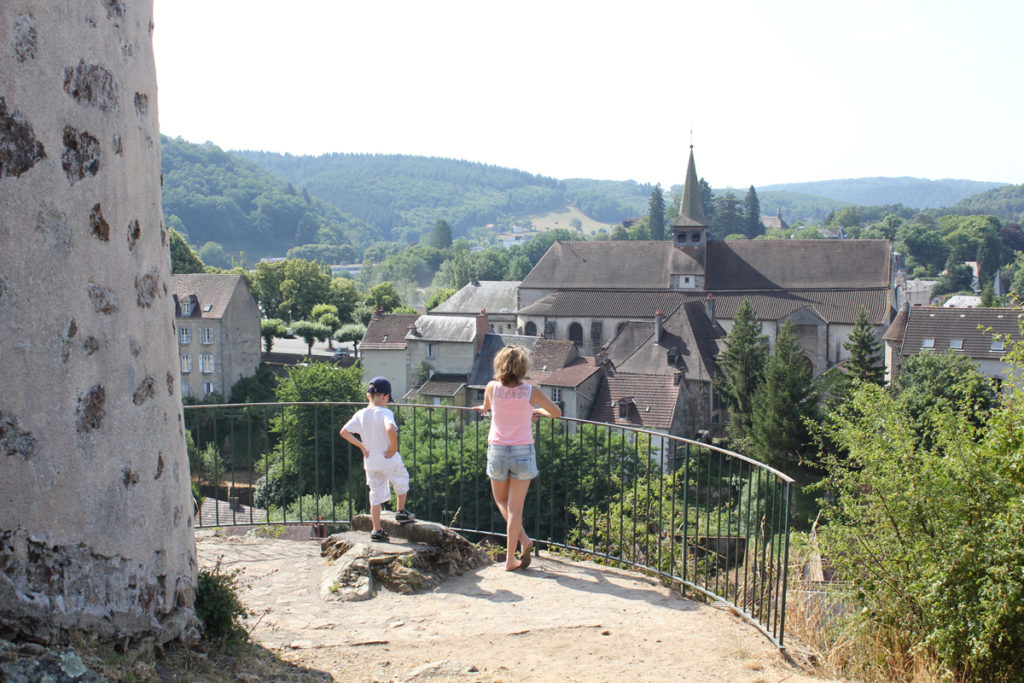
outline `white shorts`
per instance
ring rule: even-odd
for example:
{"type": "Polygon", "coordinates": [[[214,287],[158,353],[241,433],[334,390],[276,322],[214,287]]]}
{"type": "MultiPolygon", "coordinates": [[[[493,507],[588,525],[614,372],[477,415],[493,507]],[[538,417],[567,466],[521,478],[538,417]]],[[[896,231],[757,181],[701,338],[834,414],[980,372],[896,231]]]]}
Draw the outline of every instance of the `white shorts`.
{"type": "Polygon", "coordinates": [[[390,499],[392,485],[397,496],[409,492],[409,474],[400,456],[397,454],[391,458],[373,458],[374,469],[365,470],[366,482],[369,488],[369,498],[371,506],[381,505],[390,499]]]}

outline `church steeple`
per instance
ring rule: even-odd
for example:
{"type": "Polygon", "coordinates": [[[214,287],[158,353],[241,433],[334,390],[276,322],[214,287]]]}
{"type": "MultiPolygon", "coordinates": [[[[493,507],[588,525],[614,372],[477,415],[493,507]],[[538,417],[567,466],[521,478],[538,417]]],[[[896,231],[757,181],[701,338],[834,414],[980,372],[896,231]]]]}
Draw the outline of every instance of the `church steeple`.
{"type": "Polygon", "coordinates": [[[675,244],[680,247],[703,247],[707,240],[709,223],[704,212],[700,186],[695,167],[692,143],[691,145],[687,171],[679,213],[671,222],[675,244]]]}

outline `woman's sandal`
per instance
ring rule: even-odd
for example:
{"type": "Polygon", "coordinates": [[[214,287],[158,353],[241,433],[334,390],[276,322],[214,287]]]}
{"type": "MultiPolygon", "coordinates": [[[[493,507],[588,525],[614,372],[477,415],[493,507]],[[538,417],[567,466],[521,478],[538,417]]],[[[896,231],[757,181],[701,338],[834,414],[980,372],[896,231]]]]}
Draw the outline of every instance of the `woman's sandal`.
{"type": "Polygon", "coordinates": [[[530,566],[531,560],[531,554],[533,547],[533,543],[530,546],[526,548],[521,552],[521,556],[520,561],[521,563],[519,568],[524,570],[530,566]]]}

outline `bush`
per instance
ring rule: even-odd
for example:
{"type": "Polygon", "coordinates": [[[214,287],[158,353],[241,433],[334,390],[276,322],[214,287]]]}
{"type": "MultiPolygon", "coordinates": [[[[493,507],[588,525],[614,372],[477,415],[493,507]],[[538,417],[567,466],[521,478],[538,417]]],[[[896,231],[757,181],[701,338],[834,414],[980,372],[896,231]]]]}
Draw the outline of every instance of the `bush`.
{"type": "Polygon", "coordinates": [[[213,570],[200,570],[195,607],[196,613],[203,625],[203,637],[219,644],[234,644],[243,642],[248,640],[249,635],[241,621],[250,614],[238,598],[236,578],[238,571],[222,574],[219,563],[213,570]]]}

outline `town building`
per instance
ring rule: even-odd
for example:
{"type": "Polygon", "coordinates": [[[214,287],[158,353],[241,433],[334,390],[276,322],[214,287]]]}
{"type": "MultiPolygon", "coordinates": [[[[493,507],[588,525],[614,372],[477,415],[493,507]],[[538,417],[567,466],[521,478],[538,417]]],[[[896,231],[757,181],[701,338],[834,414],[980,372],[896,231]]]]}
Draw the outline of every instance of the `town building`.
{"type": "Polygon", "coordinates": [[[182,274],[172,276],[171,281],[175,326],[179,352],[180,384],[182,397],[201,398],[216,392],[229,401],[231,388],[238,380],[255,374],[261,361],[260,311],[242,276],[237,274],[182,274]]]}
{"type": "Polygon", "coordinates": [[[891,381],[898,376],[907,357],[927,352],[949,352],[971,358],[981,374],[1000,383],[1009,375],[1010,365],[1004,360],[1011,341],[1021,341],[1019,310],[1010,308],[970,308],[912,307],[901,310],[884,336],[885,348],[886,380],[891,381]]]}
{"type": "Polygon", "coordinates": [[[517,321],[516,312],[519,281],[494,281],[478,280],[474,278],[466,285],[445,301],[429,311],[430,315],[463,316],[474,316],[480,313],[486,314],[490,332],[501,334],[515,334],[517,321]]]}

